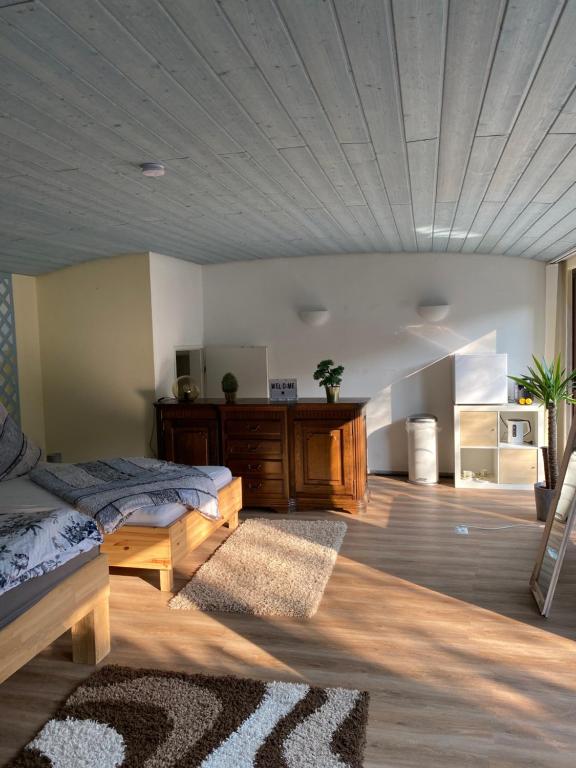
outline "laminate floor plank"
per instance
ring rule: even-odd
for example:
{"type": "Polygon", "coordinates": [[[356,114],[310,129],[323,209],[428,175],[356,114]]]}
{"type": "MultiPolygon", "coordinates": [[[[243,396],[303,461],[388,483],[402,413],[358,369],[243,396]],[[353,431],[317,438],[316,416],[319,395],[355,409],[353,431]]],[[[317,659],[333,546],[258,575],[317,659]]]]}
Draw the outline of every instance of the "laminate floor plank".
{"type": "MultiPolygon", "coordinates": [[[[103,663],[285,680],[368,689],[372,697],[364,768],[573,768],[576,746],[576,546],[570,545],[550,619],[541,619],[527,586],[543,527],[536,524],[532,494],[520,492],[457,490],[446,484],[430,488],[413,486],[398,478],[371,477],[372,499],[366,514],[357,517],[329,512],[301,514],[299,518],[338,518],[348,522],[348,531],[318,613],[310,621],[169,610],[169,594],[158,591],[155,573],[116,570],[111,577],[112,652],[103,663]],[[469,535],[457,535],[455,525],[469,525],[469,535]]],[[[93,669],[71,663],[71,641],[68,633],[0,686],[0,765],[31,738],[60,703],[93,669]]],[[[175,588],[179,590],[229,532],[222,528],[176,569],[175,588]]],[[[265,512],[249,512],[242,517],[265,516],[265,512]]]]}

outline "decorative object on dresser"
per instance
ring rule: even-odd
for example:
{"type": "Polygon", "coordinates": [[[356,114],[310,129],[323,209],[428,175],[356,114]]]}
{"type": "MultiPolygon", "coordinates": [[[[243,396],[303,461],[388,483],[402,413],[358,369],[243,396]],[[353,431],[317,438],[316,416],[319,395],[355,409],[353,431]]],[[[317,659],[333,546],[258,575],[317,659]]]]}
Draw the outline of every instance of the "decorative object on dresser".
{"type": "Polygon", "coordinates": [[[172,387],[172,392],[175,398],[186,401],[193,401],[199,397],[200,393],[200,389],[194,380],[188,375],[182,375],[175,380],[172,387]]]}
{"type": "Polygon", "coordinates": [[[332,403],[339,401],[340,386],[342,381],[342,374],[344,370],[344,366],[335,366],[332,360],[328,359],[320,362],[313,376],[314,380],[318,381],[320,386],[325,386],[327,402],[332,403]]]}
{"type": "Polygon", "coordinates": [[[534,367],[528,366],[528,374],[520,377],[513,376],[509,377],[526,392],[532,395],[543,404],[547,414],[548,428],[548,444],[541,447],[543,457],[545,482],[535,482],[534,486],[537,514],[537,519],[546,522],[558,479],[557,432],[557,407],[562,400],[572,404],[576,404],[573,394],[576,371],[567,374],[566,369],[562,367],[560,354],[551,364],[547,364],[545,360],[540,361],[533,355],[534,367]]]}
{"type": "Polygon", "coordinates": [[[238,382],[236,378],[233,373],[229,372],[223,376],[222,381],[222,390],[224,393],[226,402],[231,403],[235,403],[238,389],[238,382]]]}
{"type": "Polygon", "coordinates": [[[158,457],[179,463],[195,465],[223,464],[231,469],[233,475],[242,477],[244,507],[270,507],[279,511],[322,509],[341,509],[351,513],[362,511],[367,502],[366,430],[364,410],[367,400],[344,400],[330,405],[321,399],[304,399],[291,403],[272,403],[266,399],[240,400],[233,404],[225,404],[218,400],[203,399],[192,403],[165,401],[156,403],[158,446],[158,457]]]}
{"type": "Polygon", "coordinates": [[[292,401],[297,400],[297,379],[271,379],[269,382],[269,397],[271,401],[279,402],[292,401]]]}

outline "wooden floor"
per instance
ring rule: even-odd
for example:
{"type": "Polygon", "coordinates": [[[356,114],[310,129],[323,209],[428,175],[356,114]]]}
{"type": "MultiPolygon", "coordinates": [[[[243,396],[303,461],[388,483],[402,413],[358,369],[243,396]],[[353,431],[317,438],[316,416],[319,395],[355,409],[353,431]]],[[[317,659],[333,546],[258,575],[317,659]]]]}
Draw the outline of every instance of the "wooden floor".
{"type": "MultiPolygon", "coordinates": [[[[576,547],[571,547],[550,620],[539,617],[527,586],[542,528],[535,525],[531,493],[457,490],[446,485],[433,488],[416,487],[395,479],[371,478],[372,501],[368,513],[358,518],[342,515],[350,527],[318,614],[308,622],[169,610],[166,596],[153,586],[154,575],[119,573],[112,576],[112,651],[106,662],[193,672],[230,673],[264,679],[304,680],[313,684],[367,689],[372,693],[365,768],[446,768],[575,767],[576,753],[576,547]],[[459,523],[490,528],[520,524],[526,525],[498,530],[471,529],[468,536],[457,535],[453,528],[459,523]]],[[[0,764],[30,739],[62,699],[92,670],[70,663],[70,639],[65,636],[0,687],[0,764]]],[[[177,587],[181,587],[197,566],[228,533],[223,528],[184,564],[177,576],[177,587]]]]}

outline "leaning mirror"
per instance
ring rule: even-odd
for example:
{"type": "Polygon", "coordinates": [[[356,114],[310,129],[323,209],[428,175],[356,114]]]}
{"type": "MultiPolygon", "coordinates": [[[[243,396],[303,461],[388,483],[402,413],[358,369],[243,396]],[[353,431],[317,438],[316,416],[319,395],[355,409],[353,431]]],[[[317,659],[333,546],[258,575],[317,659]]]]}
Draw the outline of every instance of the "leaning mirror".
{"type": "Polygon", "coordinates": [[[551,507],[530,583],[530,587],[542,614],[548,616],[565,554],[570,541],[576,515],[576,419],[572,426],[563,460],[557,488],[551,507]]]}

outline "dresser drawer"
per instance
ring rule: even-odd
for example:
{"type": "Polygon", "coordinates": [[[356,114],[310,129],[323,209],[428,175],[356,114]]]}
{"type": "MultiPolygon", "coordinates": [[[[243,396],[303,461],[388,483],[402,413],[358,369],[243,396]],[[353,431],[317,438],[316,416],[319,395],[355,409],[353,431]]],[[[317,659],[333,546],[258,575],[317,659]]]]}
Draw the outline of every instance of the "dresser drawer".
{"type": "Polygon", "coordinates": [[[283,453],[283,443],[279,440],[269,440],[231,438],[226,441],[226,453],[227,457],[238,456],[271,457],[282,457],[283,453]]]}
{"type": "Polygon", "coordinates": [[[256,459],[233,459],[226,464],[234,476],[244,477],[249,475],[254,476],[277,477],[284,478],[284,469],[283,462],[279,461],[254,458],[256,459]]]}
{"type": "Polygon", "coordinates": [[[225,431],[227,435],[250,436],[262,436],[281,437],[283,434],[283,421],[279,419],[275,420],[271,419],[262,419],[258,418],[242,420],[234,418],[230,418],[225,420],[225,431]]]}
{"type": "Polygon", "coordinates": [[[244,502],[248,502],[258,499],[259,496],[267,495],[282,497],[286,495],[284,480],[280,479],[257,478],[245,477],[242,479],[243,493],[243,498],[244,502]]]}

